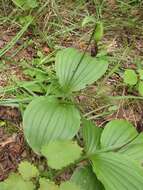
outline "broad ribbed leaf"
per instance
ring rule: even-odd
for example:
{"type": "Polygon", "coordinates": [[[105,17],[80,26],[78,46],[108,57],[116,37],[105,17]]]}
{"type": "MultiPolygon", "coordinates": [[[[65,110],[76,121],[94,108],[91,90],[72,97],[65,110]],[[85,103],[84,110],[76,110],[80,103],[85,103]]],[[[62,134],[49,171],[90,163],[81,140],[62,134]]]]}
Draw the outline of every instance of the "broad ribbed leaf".
{"type": "Polygon", "coordinates": [[[87,154],[92,154],[96,152],[96,150],[100,148],[100,139],[102,131],[102,129],[96,126],[90,121],[84,119],[82,123],[83,123],[83,137],[85,144],[85,149],[87,154]]]}
{"type": "Polygon", "coordinates": [[[106,190],[142,190],[143,188],[143,169],[134,161],[132,161],[127,157],[118,153],[111,153],[107,152],[109,153],[104,153],[98,154],[92,158],[93,168],[98,178],[103,184],[106,190]]]}
{"type": "Polygon", "coordinates": [[[142,133],[140,134],[139,135],[139,136],[129,144],[121,149],[120,150],[119,152],[122,154],[124,154],[128,156],[132,159],[138,161],[141,165],[143,162],[143,133],[142,133]]]}
{"type": "Polygon", "coordinates": [[[72,163],[78,159],[80,158],[82,151],[81,147],[79,147],[77,143],[72,141],[67,141],[67,140],[65,141],[58,141],[50,142],[49,144],[42,147],[42,154],[47,158],[48,162],[48,164],[51,168],[56,169],[61,169],[72,163]]]}
{"type": "Polygon", "coordinates": [[[106,72],[106,71],[108,67],[108,62],[106,58],[107,57],[102,57],[94,58],[90,56],[87,54],[86,53],[84,57],[81,62],[81,59],[84,53],[82,53],[77,50],[73,48],[68,48],[58,52],[56,56],[56,72],[58,79],[59,77],[59,82],[63,89],[67,92],[77,91],[86,87],[86,85],[92,84],[94,82],[104,75],[103,74],[106,72]],[[80,65],[79,63],[80,61],[80,65]]]}
{"type": "Polygon", "coordinates": [[[76,169],[76,170],[72,176],[71,179],[72,183],[73,182],[79,186],[80,186],[82,190],[104,190],[104,188],[100,181],[98,180],[96,176],[93,172],[91,168],[92,167],[87,166],[85,167],[84,167],[76,169]]]}
{"type": "Polygon", "coordinates": [[[24,123],[24,133],[27,141],[33,150],[37,152],[40,152],[41,146],[46,145],[50,142],[54,140],[60,140],[72,139],[75,135],[79,129],[80,125],[80,115],[78,111],[73,105],[60,102],[60,101],[54,98],[44,97],[39,97],[32,101],[28,106],[24,114],[23,125],[24,123]]]}
{"type": "Polygon", "coordinates": [[[120,147],[128,143],[135,138],[138,134],[136,130],[132,124],[125,120],[120,120],[116,119],[118,120],[113,120],[108,123],[105,127],[105,128],[102,133],[101,138],[101,147],[104,148],[108,148],[110,149],[120,147]]]}
{"type": "Polygon", "coordinates": [[[4,182],[0,182],[0,188],[3,190],[7,190],[5,186],[5,183],[4,182]]]}

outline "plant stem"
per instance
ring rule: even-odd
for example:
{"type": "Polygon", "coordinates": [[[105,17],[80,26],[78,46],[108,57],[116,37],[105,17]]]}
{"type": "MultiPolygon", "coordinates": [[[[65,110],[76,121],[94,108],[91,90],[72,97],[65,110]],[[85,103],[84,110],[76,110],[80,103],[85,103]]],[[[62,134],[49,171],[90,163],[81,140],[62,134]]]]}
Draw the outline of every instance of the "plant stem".
{"type": "Polygon", "coordinates": [[[69,165],[66,167],[65,167],[59,171],[58,171],[54,177],[54,179],[55,179],[63,173],[68,169],[69,169],[83,161],[86,161],[88,157],[85,155],[83,156],[79,159],[73,163],[69,165]]]}
{"type": "Polygon", "coordinates": [[[93,30],[93,31],[91,35],[88,43],[85,50],[84,49],[83,55],[82,55],[80,60],[78,64],[73,72],[73,73],[70,80],[72,80],[74,76],[76,73],[76,72],[78,69],[83,59],[90,44],[93,38],[94,34],[96,30],[96,23],[93,30]]]}

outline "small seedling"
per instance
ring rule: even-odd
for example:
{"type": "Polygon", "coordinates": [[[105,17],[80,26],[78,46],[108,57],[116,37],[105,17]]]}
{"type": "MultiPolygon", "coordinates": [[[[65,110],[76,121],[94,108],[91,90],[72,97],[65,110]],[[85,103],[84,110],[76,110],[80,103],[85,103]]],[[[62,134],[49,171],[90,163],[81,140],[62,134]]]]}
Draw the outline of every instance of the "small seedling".
{"type": "Polygon", "coordinates": [[[133,86],[131,85],[136,85],[138,80],[137,75],[135,71],[130,69],[126,69],[128,70],[125,70],[124,77],[124,83],[133,86]]]}
{"type": "Polygon", "coordinates": [[[133,88],[134,87],[136,88],[141,96],[143,96],[143,70],[141,69],[140,69],[136,71],[135,71],[131,69],[126,69],[124,73],[124,83],[129,86],[133,88]]]}

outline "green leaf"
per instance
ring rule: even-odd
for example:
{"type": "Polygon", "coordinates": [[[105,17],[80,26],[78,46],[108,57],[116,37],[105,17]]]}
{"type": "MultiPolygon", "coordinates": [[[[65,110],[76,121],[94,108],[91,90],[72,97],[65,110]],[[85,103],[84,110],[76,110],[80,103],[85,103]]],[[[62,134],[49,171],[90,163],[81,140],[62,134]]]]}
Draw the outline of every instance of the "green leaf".
{"type": "Polygon", "coordinates": [[[81,62],[81,58],[83,57],[83,53],[82,53],[77,50],[73,48],[66,48],[66,49],[59,51],[56,56],[56,73],[59,80],[59,82],[64,91],[70,93],[73,91],[77,91],[86,87],[86,85],[87,85],[91,84],[96,81],[104,75],[108,67],[108,62],[106,57],[104,56],[96,58],[97,57],[92,57],[87,54],[86,53],[84,57],[81,62]]]}
{"type": "Polygon", "coordinates": [[[131,160],[135,160],[138,161],[141,165],[143,162],[143,133],[140,133],[138,137],[134,139],[131,143],[119,150],[119,151],[121,154],[125,154],[125,155],[129,156],[129,158],[133,159],[131,160]]]}
{"type": "Polygon", "coordinates": [[[139,81],[138,88],[139,93],[142,97],[143,95],[143,81],[139,81]]]}
{"type": "Polygon", "coordinates": [[[44,178],[40,178],[39,183],[40,183],[40,187],[39,190],[59,190],[59,187],[58,186],[54,184],[54,182],[49,181],[49,180],[44,178]]]}
{"type": "Polygon", "coordinates": [[[85,167],[79,168],[75,170],[74,174],[72,175],[71,180],[73,182],[79,186],[80,186],[82,190],[104,190],[104,188],[102,184],[98,180],[96,176],[93,172],[91,168],[92,167],[87,166],[85,167]]]}
{"type": "Polygon", "coordinates": [[[0,186],[1,190],[7,190],[5,186],[5,183],[4,182],[0,182],[0,186]]]}
{"type": "Polygon", "coordinates": [[[80,187],[73,183],[68,181],[69,182],[65,182],[61,184],[59,190],[82,190],[80,187]]]}
{"type": "Polygon", "coordinates": [[[95,41],[98,42],[103,38],[104,31],[103,24],[102,22],[98,22],[96,25],[96,28],[94,36],[95,41]]]}
{"type": "Polygon", "coordinates": [[[48,164],[51,168],[56,169],[60,169],[72,163],[81,157],[82,150],[78,145],[76,142],[70,141],[66,141],[66,140],[64,141],[60,141],[50,142],[49,144],[42,147],[42,153],[48,160],[48,164]]]}
{"type": "Polygon", "coordinates": [[[42,146],[47,144],[52,141],[57,140],[65,140],[72,139],[78,131],[80,126],[80,116],[79,111],[74,107],[76,106],[66,103],[64,103],[55,98],[51,97],[38,97],[29,104],[24,114],[23,123],[24,127],[24,131],[25,137],[27,141],[33,150],[37,152],[40,152],[42,146]]]}
{"type": "Polygon", "coordinates": [[[12,0],[14,4],[24,10],[32,9],[37,7],[38,5],[37,0],[12,0]]]}
{"type": "Polygon", "coordinates": [[[100,148],[100,139],[102,131],[102,129],[96,126],[90,121],[84,119],[82,123],[83,123],[83,137],[85,145],[85,149],[87,154],[92,154],[96,152],[96,150],[100,148]]]}
{"type": "Polygon", "coordinates": [[[33,69],[27,68],[29,69],[26,69],[22,72],[25,72],[23,73],[29,76],[34,78],[35,79],[36,77],[37,81],[39,81],[37,80],[41,81],[42,84],[42,81],[47,80],[48,76],[48,75],[40,70],[36,69],[31,68],[33,69]]]}
{"type": "Polygon", "coordinates": [[[19,189],[24,190],[34,190],[35,188],[32,182],[28,181],[24,181],[20,175],[16,174],[12,174],[8,177],[9,178],[5,180],[2,185],[3,185],[4,189],[1,190],[21,190],[19,189]]]}
{"type": "Polygon", "coordinates": [[[126,71],[125,69],[124,78],[124,83],[130,85],[135,85],[137,82],[138,81],[136,72],[134,70],[128,69],[126,71]]]}
{"type": "Polygon", "coordinates": [[[106,148],[110,149],[119,148],[128,143],[136,137],[137,137],[138,134],[134,126],[129,122],[125,120],[121,120],[117,119],[118,120],[113,120],[108,123],[107,124],[104,129],[101,136],[101,146],[102,148],[106,148]]]}
{"type": "Polygon", "coordinates": [[[95,155],[92,159],[93,169],[96,174],[98,178],[103,184],[106,190],[142,190],[143,186],[143,169],[134,161],[132,161],[127,157],[118,153],[111,153],[107,152],[109,153],[103,153],[95,155]]]}
{"type": "Polygon", "coordinates": [[[23,179],[27,180],[31,180],[29,179],[39,176],[39,172],[37,168],[33,165],[30,163],[26,161],[24,161],[20,163],[18,169],[19,173],[22,175],[23,179]]]}
{"type": "Polygon", "coordinates": [[[17,82],[18,85],[23,88],[27,90],[27,91],[31,91],[35,92],[42,93],[44,92],[44,88],[42,83],[37,83],[39,82],[35,83],[34,81],[30,81],[26,82],[17,82]]]}

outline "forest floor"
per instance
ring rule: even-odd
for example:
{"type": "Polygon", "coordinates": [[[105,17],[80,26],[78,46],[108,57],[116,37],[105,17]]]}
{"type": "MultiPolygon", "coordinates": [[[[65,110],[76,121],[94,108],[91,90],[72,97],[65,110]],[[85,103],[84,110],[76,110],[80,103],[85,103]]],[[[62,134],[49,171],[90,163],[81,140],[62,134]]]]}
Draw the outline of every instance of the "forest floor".
{"type": "MultiPolygon", "coordinates": [[[[11,2],[0,5],[0,181],[6,178],[11,171],[15,171],[20,160],[25,159],[32,160],[34,163],[42,161],[29,149],[24,140],[22,128],[22,113],[25,108],[25,104],[36,91],[39,94],[44,94],[45,91],[34,86],[27,86],[27,82],[33,81],[34,84],[40,81],[44,82],[48,74],[53,68],[55,55],[57,50],[64,47],[75,47],[84,51],[94,26],[92,23],[82,28],[82,23],[85,17],[92,16],[96,18],[100,17],[104,24],[104,38],[99,44],[98,50],[106,50],[111,59],[108,71],[102,79],[85,90],[77,97],[77,101],[82,104],[84,114],[95,121],[99,126],[103,126],[107,122],[114,118],[123,118],[132,122],[139,131],[143,131],[143,97],[141,97],[135,88],[130,88],[123,83],[123,73],[126,68],[130,68],[136,70],[143,67],[143,3],[137,2],[132,4],[119,1],[109,0],[102,4],[98,0],[96,5],[88,1],[62,1],[55,3],[50,3],[43,7],[41,12],[38,10],[45,4],[42,0],[39,9],[30,13],[35,18],[34,22],[29,27],[24,28],[23,20],[27,14],[14,6],[11,2]],[[20,30],[23,30],[22,37],[15,38],[20,30]]],[[[88,51],[90,52],[93,47],[92,43],[88,51]]]]}

